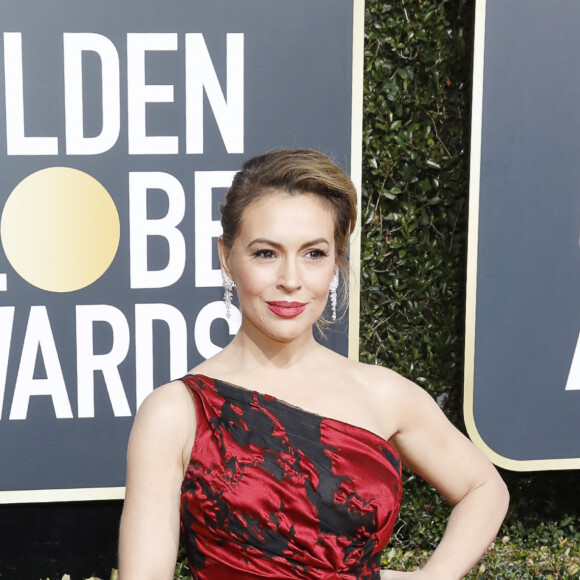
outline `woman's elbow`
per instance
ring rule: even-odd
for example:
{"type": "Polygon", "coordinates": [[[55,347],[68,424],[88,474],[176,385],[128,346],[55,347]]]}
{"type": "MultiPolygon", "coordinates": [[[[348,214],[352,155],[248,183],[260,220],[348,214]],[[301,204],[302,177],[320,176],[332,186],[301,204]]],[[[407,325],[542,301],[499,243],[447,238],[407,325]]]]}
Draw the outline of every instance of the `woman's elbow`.
{"type": "Polygon", "coordinates": [[[502,521],[508,510],[509,506],[510,496],[508,488],[504,481],[496,470],[494,468],[494,476],[489,483],[493,492],[493,503],[494,507],[502,521]]]}

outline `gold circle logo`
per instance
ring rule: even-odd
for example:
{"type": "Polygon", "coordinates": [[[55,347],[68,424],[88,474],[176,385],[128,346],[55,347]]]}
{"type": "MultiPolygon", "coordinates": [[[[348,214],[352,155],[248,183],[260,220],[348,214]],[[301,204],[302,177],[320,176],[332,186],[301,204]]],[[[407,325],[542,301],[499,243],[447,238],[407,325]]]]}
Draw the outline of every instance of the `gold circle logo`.
{"type": "Polygon", "coordinates": [[[117,252],[120,236],[120,225],[119,216],[114,202],[107,190],[93,177],[79,170],[65,167],[52,167],[35,172],[20,182],[11,193],[6,202],[0,223],[0,236],[7,259],[18,274],[29,283],[43,290],[55,292],[70,292],[81,289],[95,282],[107,271],[117,252]]]}

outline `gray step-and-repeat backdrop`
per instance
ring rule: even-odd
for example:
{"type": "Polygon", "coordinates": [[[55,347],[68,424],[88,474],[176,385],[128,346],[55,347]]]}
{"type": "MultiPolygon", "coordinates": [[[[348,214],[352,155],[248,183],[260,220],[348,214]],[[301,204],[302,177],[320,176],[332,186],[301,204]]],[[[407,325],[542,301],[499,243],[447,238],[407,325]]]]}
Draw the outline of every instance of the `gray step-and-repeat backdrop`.
{"type": "Polygon", "coordinates": [[[580,2],[573,0],[477,0],[473,111],[473,131],[470,200],[465,393],[465,416],[469,434],[496,464],[513,470],[580,469],[580,65],[580,2]]]}
{"type": "MultiPolygon", "coordinates": [[[[247,157],[278,147],[310,147],[326,153],[359,181],[362,107],[362,0],[294,0],[285,3],[256,0],[169,1],[165,0],[48,0],[40,1],[0,0],[0,465],[0,502],[115,498],[123,496],[126,443],[137,406],[154,387],[180,375],[224,346],[240,325],[239,310],[226,322],[216,246],[220,230],[218,207],[235,172],[247,157]]],[[[328,335],[331,347],[348,353],[347,324],[328,335]]]]}

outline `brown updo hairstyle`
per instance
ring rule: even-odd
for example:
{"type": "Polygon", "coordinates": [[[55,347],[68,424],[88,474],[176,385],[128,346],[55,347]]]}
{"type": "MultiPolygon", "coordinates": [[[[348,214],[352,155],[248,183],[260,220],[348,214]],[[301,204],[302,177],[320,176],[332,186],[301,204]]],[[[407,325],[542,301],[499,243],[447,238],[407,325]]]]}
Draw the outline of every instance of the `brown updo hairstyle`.
{"type": "Polygon", "coordinates": [[[239,232],[244,211],[263,197],[269,194],[282,193],[292,196],[307,194],[315,194],[330,210],[334,218],[334,236],[337,260],[342,278],[346,278],[348,270],[347,254],[349,238],[355,227],[357,218],[357,195],[355,187],[346,173],[325,155],[317,151],[306,149],[277,149],[247,160],[235,176],[224,202],[220,207],[223,232],[222,240],[225,251],[230,251],[239,232]]]}
{"type": "Polygon", "coordinates": [[[224,202],[220,207],[223,233],[222,237],[224,248],[229,251],[238,235],[244,211],[251,205],[266,195],[274,193],[283,193],[293,196],[304,194],[316,194],[332,212],[335,225],[334,234],[337,258],[341,269],[345,266],[349,237],[356,225],[357,213],[357,197],[356,190],[347,174],[326,156],[319,152],[307,149],[279,149],[248,159],[236,174],[224,202]]]}

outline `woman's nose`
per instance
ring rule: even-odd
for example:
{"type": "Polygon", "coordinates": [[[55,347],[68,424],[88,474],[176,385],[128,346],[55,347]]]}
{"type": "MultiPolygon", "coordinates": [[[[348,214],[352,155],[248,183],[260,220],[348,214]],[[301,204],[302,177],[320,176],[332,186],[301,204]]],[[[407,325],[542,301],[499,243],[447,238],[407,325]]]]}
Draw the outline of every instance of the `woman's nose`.
{"type": "Polygon", "coordinates": [[[286,259],[280,266],[278,277],[278,286],[283,288],[288,292],[293,292],[300,288],[301,286],[298,264],[296,264],[294,260],[286,259]]]}

